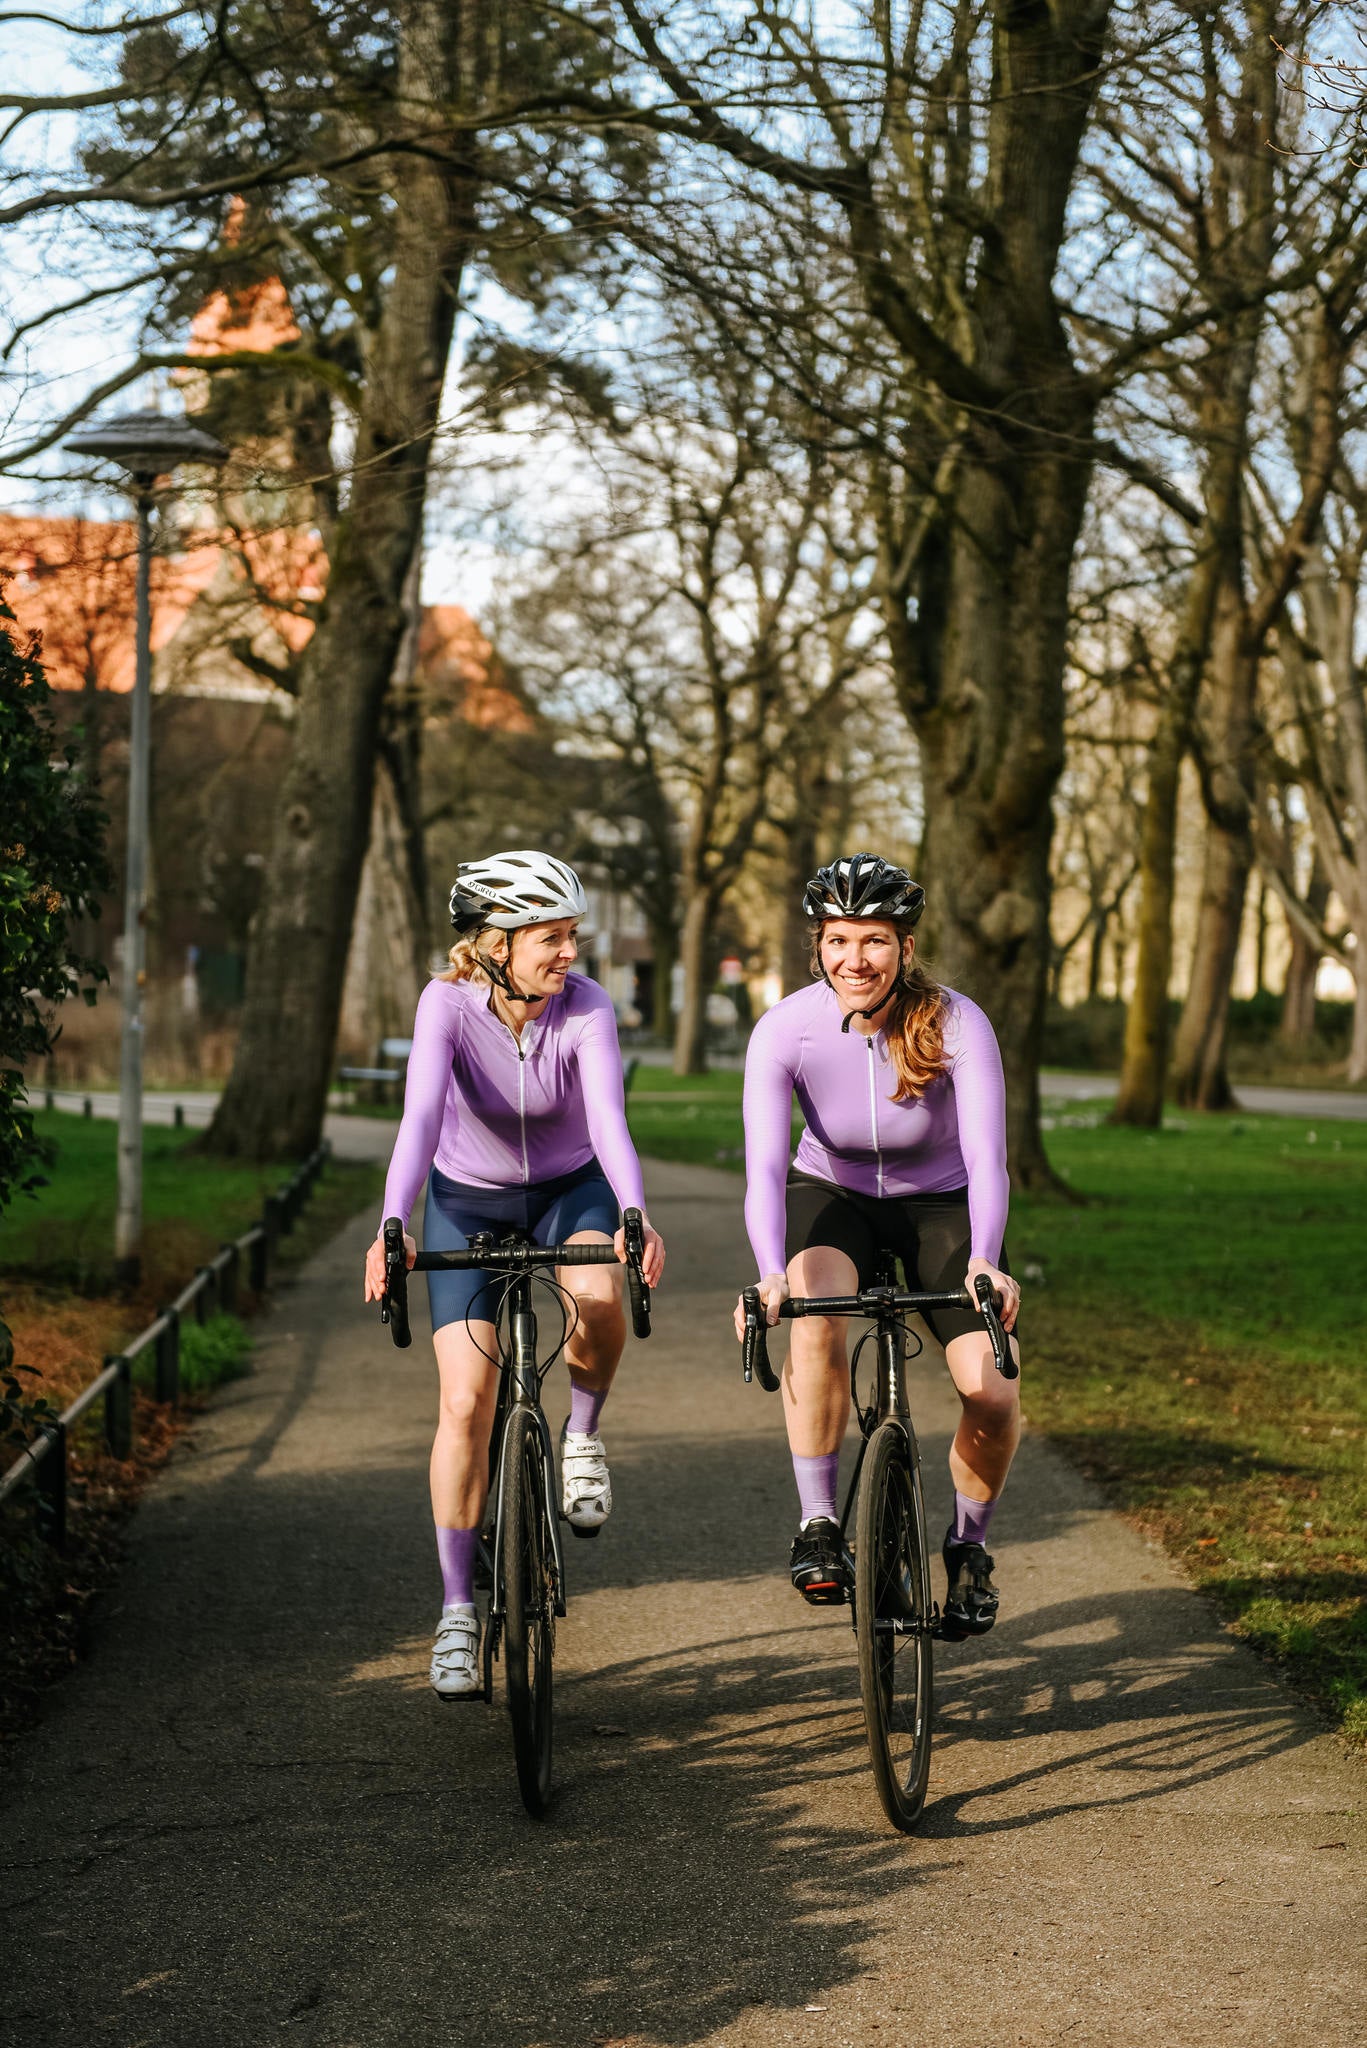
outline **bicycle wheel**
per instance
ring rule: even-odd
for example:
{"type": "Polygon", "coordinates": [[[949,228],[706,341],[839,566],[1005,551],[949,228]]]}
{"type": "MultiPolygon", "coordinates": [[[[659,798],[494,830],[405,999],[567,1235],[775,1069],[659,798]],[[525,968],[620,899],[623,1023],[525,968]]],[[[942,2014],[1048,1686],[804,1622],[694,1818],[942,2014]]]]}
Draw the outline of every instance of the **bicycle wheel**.
{"type": "Polygon", "coordinates": [[[929,1770],[932,1715],[932,1657],[929,1576],[920,1480],[903,1425],[887,1420],[874,1433],[866,1454],[857,1511],[855,1562],[856,1627],[861,1689],[873,1774],[883,1808],[894,1827],[906,1832],[915,1826],[924,1805],[929,1770]]]}
{"type": "Polygon", "coordinates": [[[552,1758],[552,1669],[555,1625],[552,1546],[547,1521],[546,1479],[541,1437],[533,1413],[519,1410],[512,1418],[505,1444],[505,1486],[501,1560],[505,1603],[504,1652],[507,1691],[519,1784],[524,1805],[535,1817],[544,1813],[550,1797],[552,1758]]]}

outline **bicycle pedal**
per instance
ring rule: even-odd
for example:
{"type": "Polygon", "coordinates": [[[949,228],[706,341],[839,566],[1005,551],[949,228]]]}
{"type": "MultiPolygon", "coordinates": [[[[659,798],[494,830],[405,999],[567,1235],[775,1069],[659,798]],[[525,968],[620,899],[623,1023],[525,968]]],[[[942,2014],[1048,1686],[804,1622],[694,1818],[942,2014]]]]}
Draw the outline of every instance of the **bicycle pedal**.
{"type": "Polygon", "coordinates": [[[807,1603],[816,1606],[836,1606],[845,1605],[849,1599],[849,1590],[840,1580],[821,1580],[807,1583],[797,1589],[807,1603]]]}

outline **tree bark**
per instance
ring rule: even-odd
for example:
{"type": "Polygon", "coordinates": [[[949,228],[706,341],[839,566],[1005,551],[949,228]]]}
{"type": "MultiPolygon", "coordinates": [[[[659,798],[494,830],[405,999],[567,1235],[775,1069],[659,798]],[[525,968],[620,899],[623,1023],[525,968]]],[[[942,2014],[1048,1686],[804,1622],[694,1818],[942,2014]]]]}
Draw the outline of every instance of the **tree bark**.
{"type": "MultiPolygon", "coordinates": [[[[1322,953],[1298,923],[1290,921],[1290,954],[1286,976],[1278,1035],[1282,1046],[1293,1051],[1303,1050],[1313,1036],[1315,1028],[1315,989],[1322,953]]],[[[1329,884],[1317,858],[1311,872],[1306,901],[1309,912],[1316,923],[1324,920],[1329,898],[1329,884]]]]}
{"type": "Polygon", "coordinates": [[[1148,765],[1148,788],[1141,826],[1141,891],[1135,983],[1127,1010],[1121,1077],[1111,1121],[1151,1128],[1161,1124],[1167,1063],[1176,833],[1181,769],[1186,750],[1190,702],[1184,706],[1176,686],[1163,706],[1148,765]]]}
{"type": "Polygon", "coordinates": [[[678,1076],[699,1075],[707,1070],[706,1007],[710,986],[707,969],[712,924],[716,907],[708,890],[699,888],[692,893],[685,912],[680,943],[680,958],[683,969],[682,1002],[675,1030],[673,1071],[678,1076]]]}
{"type": "MultiPolygon", "coordinates": [[[[1063,760],[1063,677],[1071,561],[1083,510],[1085,466],[1001,447],[964,469],[955,500],[946,562],[943,631],[936,648],[918,650],[917,669],[903,686],[922,751],[926,822],[922,858],[928,895],[927,949],[932,972],[984,1005],[997,1031],[1007,1080],[1008,1149],[1014,1183],[1021,1187],[1055,1186],[1040,1138],[1038,1073],[1049,965],[1051,799],[1063,760]]],[[[1087,438],[1088,421],[1077,419],[1075,445],[1087,438]]]]}
{"type": "Polygon", "coordinates": [[[679,956],[679,933],[676,923],[651,923],[652,965],[652,1013],[651,1026],[653,1038],[664,1044],[671,1043],[673,1035],[673,992],[674,968],[679,956]]]}
{"type": "MultiPolygon", "coordinates": [[[[473,230],[474,171],[406,152],[392,159],[395,207],[392,275],[367,366],[349,495],[334,533],[326,599],[302,664],[295,743],[279,799],[279,819],[250,945],[242,1026],[233,1069],[205,1144],[210,1151],[265,1160],[301,1156],[318,1141],[332,1065],[348,944],[369,826],[381,713],[404,630],[403,593],[420,535],[432,432],[437,422],[463,267],[473,230]]],[[[454,53],[469,28],[463,7],[439,0],[407,0],[401,32],[398,101],[409,121],[435,128],[461,87],[454,53]]]]}
{"type": "Polygon", "coordinates": [[[1187,993],[1174,1046],[1173,1079],[1175,1098],[1181,1106],[1211,1111],[1227,1109],[1235,1103],[1225,1068],[1229,1004],[1253,853],[1249,826],[1255,794],[1252,777],[1254,719],[1260,649],[1247,644],[1241,605],[1239,617],[1217,634],[1212,656],[1213,727],[1218,736],[1205,783],[1207,814],[1202,887],[1187,993]]]}
{"type": "Polygon", "coordinates": [[[795,803],[791,817],[782,829],[781,896],[778,912],[780,925],[779,970],[785,996],[806,987],[810,981],[810,925],[802,907],[805,887],[820,863],[819,849],[832,787],[823,761],[816,763],[799,760],[794,763],[793,779],[795,803]]]}

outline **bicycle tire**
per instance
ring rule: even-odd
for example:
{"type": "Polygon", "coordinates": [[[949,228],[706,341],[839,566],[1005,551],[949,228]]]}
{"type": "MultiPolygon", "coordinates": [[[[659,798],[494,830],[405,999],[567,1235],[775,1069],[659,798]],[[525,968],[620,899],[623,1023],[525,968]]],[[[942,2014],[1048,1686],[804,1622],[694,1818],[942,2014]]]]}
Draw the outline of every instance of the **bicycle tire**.
{"type": "Polygon", "coordinates": [[[504,1505],[502,1539],[502,1566],[505,1612],[503,1648],[506,1686],[519,1786],[524,1805],[534,1817],[545,1813],[551,1795],[553,1663],[555,1625],[552,1546],[547,1521],[546,1475],[541,1435],[532,1410],[517,1410],[511,1419],[504,1447],[504,1505]]]}
{"type": "Polygon", "coordinates": [[[855,1616],[861,1691],[873,1776],[884,1812],[894,1827],[906,1833],[915,1827],[924,1807],[929,1774],[933,1696],[932,1615],[924,1514],[918,1466],[903,1423],[887,1419],[874,1431],[866,1453],[857,1509],[855,1559],[855,1616]],[[893,1632],[892,1623],[913,1624],[910,1632],[893,1632]]]}

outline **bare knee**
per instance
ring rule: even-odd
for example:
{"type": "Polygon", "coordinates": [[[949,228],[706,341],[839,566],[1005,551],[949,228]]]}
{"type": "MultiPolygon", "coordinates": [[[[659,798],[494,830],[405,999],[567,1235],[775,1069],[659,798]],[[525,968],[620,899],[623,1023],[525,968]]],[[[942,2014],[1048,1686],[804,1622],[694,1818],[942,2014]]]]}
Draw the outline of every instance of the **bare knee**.
{"type": "Polygon", "coordinates": [[[1019,1402],[1018,1383],[1001,1380],[995,1377],[972,1391],[959,1390],[964,1421],[975,1434],[986,1441],[1011,1436],[1019,1427],[1019,1402]]]}
{"type": "Polygon", "coordinates": [[[482,1390],[471,1386],[458,1386],[442,1389],[439,1403],[438,1430],[463,1441],[469,1439],[482,1429],[488,1429],[490,1405],[482,1390]]]}
{"type": "Polygon", "coordinates": [[[795,1319],[791,1326],[791,1362],[798,1371],[829,1369],[844,1371],[846,1364],[846,1338],[844,1321],[837,1318],[812,1316],[795,1319]]]}

